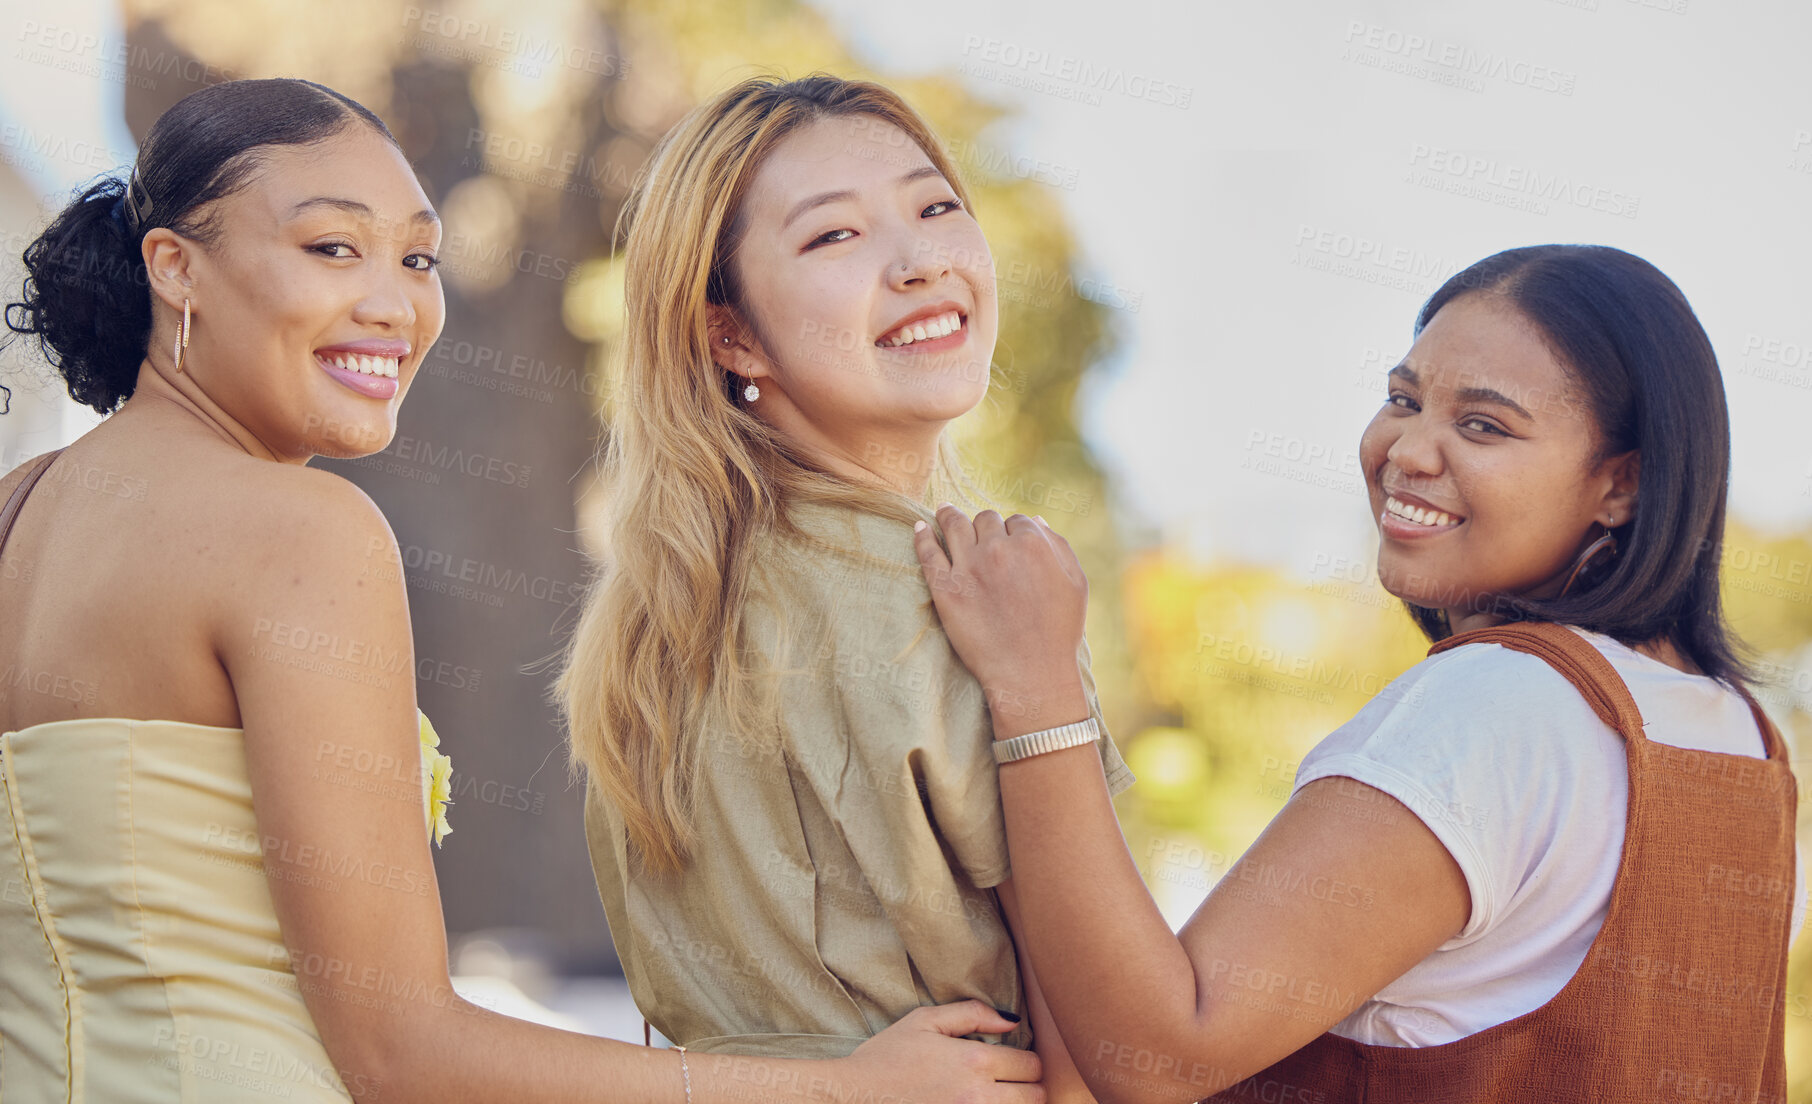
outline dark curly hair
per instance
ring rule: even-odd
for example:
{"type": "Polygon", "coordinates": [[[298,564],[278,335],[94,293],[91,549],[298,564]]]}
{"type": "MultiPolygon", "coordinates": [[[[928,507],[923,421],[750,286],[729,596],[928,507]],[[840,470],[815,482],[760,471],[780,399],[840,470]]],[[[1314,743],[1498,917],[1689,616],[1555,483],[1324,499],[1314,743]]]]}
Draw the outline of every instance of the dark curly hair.
{"type": "Polygon", "coordinates": [[[7,303],[3,317],[10,334],[34,336],[45,358],[63,375],[72,399],[108,415],[133,393],[150,334],[152,314],[149,280],[142,254],[142,237],[155,227],[165,227],[209,247],[217,241],[220,227],[211,203],[247,185],[262,163],[262,151],[273,146],[307,145],[328,139],[361,122],[396,144],[394,136],[375,114],[346,96],[307,80],[281,78],[222,82],[187,95],[156,120],[138,156],[138,196],[128,196],[129,180],[107,176],[81,190],[22,254],[27,274],[19,300],[7,303]],[[145,217],[134,219],[133,197],[145,217]]]}

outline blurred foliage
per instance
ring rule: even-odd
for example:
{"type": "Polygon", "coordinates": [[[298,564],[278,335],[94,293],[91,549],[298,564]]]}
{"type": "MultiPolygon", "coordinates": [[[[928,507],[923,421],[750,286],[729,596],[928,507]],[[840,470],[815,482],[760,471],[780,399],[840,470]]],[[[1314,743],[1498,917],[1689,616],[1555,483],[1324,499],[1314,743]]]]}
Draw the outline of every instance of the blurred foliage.
{"type": "MultiPolygon", "coordinates": [[[[1808,815],[1808,791],[1812,789],[1812,605],[1812,541],[1804,533],[1768,535],[1733,521],[1726,529],[1722,577],[1725,607],[1738,636],[1754,651],[1759,679],[1755,694],[1787,739],[1799,788],[1798,840],[1800,857],[1812,868],[1812,815],[1808,815]]],[[[1812,937],[1801,936],[1790,955],[1786,1000],[1787,1010],[1788,1101],[1804,1104],[1812,1099],[1812,937]]],[[[1812,927],[1812,909],[1801,918],[1812,927]]]]}

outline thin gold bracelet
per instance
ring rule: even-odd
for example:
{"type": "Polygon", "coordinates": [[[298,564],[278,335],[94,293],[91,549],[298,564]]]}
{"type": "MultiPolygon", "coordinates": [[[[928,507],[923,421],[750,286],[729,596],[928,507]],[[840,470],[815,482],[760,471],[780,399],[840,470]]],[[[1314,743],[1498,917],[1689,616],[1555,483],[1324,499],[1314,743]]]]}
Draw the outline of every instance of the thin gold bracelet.
{"type": "Polygon", "coordinates": [[[692,1092],[690,1083],[689,1070],[686,1057],[686,1048],[682,1045],[675,1044],[675,1048],[679,1053],[684,1081],[685,1097],[687,1104],[691,1104],[692,1098],[692,1092]]]}

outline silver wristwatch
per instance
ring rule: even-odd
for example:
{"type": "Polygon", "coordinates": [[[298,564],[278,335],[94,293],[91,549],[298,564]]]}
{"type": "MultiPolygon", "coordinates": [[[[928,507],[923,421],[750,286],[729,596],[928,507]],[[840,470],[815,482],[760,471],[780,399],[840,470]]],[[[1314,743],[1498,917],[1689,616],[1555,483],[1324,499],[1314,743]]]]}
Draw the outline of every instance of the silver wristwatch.
{"type": "Polygon", "coordinates": [[[1099,725],[1093,716],[1082,721],[1026,734],[992,744],[996,763],[1007,763],[1033,756],[1093,742],[1099,739],[1099,725]]]}

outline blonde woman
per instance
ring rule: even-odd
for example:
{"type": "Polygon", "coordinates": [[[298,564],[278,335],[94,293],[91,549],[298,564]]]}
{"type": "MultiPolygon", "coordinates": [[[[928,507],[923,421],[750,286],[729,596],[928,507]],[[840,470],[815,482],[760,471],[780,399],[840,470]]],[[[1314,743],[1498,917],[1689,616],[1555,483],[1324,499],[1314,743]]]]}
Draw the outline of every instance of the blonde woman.
{"type": "MultiPolygon", "coordinates": [[[[557,691],[569,719],[573,756],[590,779],[587,822],[593,862],[614,939],[639,1007],[664,1035],[697,1051],[838,1056],[921,1004],[972,997],[1029,1019],[999,1041],[1038,1050],[1053,1097],[1078,1084],[1014,937],[1017,924],[992,752],[989,703],[943,637],[913,549],[913,525],[961,484],[945,426],[983,400],[998,326],[992,258],[960,180],[923,121],[886,87],[819,75],[793,82],[750,79],[698,108],[663,139],[627,217],[625,384],[605,457],[604,570],[586,600],[557,691]]],[[[1105,736],[1098,753],[1116,792],[1132,779],[1105,736]]]]}

